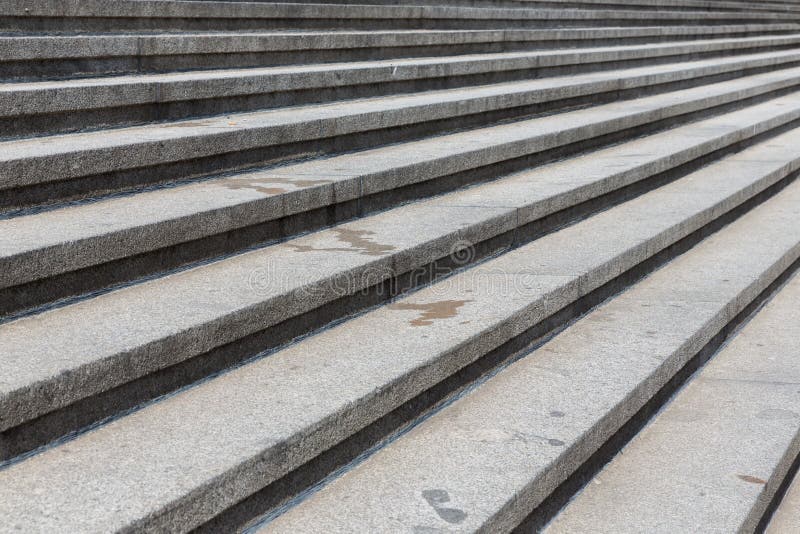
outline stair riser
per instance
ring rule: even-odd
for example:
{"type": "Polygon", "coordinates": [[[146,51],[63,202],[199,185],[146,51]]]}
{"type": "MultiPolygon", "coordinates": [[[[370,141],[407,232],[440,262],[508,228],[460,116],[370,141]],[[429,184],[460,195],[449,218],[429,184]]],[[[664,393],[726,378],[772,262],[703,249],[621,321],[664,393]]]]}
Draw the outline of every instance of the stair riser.
{"type": "MultiPolygon", "coordinates": [[[[243,80],[238,83],[219,83],[217,89],[210,89],[211,82],[199,82],[176,87],[173,94],[165,95],[164,88],[154,84],[145,92],[153,94],[151,102],[140,103],[143,99],[135,95],[131,98],[137,104],[116,106],[110,101],[96,100],[97,91],[90,89],[73,90],[68,94],[61,90],[0,95],[0,103],[7,100],[15,115],[0,116],[0,137],[16,137],[68,132],[110,126],[127,126],[151,122],[183,119],[235,112],[242,112],[296,105],[436,90],[548,77],[654,65],[772,51],[789,50],[796,44],[773,47],[759,47],[733,51],[697,53],[622,61],[574,64],[517,69],[499,65],[497,70],[475,74],[440,76],[436,68],[420,69],[417,79],[394,81],[401,76],[390,75],[386,80],[380,71],[358,75],[345,72],[332,84],[329,75],[296,80],[299,89],[270,92],[255,91],[252,87],[274,87],[276,83],[291,85],[284,76],[275,81],[270,77],[243,80]],[[35,115],[26,113],[14,102],[26,102],[24,109],[35,111],[35,115]],[[58,112],[42,113],[48,108],[68,108],[58,112]],[[80,107],[72,107],[69,102],[86,102],[80,107]],[[217,97],[201,98],[212,93],[221,95],[217,97]],[[178,100],[190,94],[193,100],[178,100]],[[424,77],[429,70],[433,76],[424,77]]],[[[797,65],[798,61],[786,57],[752,62],[750,66],[737,69],[733,67],[707,70],[708,76],[641,89],[598,94],[582,99],[566,99],[535,107],[544,111],[553,111],[573,105],[606,102],[615,98],[695,86],[797,65]]],[[[521,107],[499,117],[509,118],[538,112],[527,107],[521,107]]]]}
{"type": "Polygon", "coordinates": [[[21,60],[7,59],[0,63],[0,80],[32,80],[87,76],[106,74],[152,73],[183,70],[260,67],[315,63],[331,63],[401,58],[493,53],[516,51],[609,46],[675,42],[704,39],[788,35],[797,30],[764,29],[750,32],[713,33],[700,31],[681,35],[658,35],[591,38],[560,38],[548,40],[512,40],[434,45],[413,45],[405,46],[385,45],[370,47],[291,50],[291,46],[276,50],[269,46],[264,47],[266,51],[243,51],[235,49],[229,52],[215,53],[213,49],[203,53],[183,54],[154,54],[145,52],[135,55],[110,54],[98,57],[37,58],[21,60]]]}
{"type": "MultiPolygon", "coordinates": [[[[349,315],[386,302],[390,298],[447,275],[456,267],[465,267],[460,263],[454,266],[452,258],[446,257],[348,296],[339,298],[308,312],[185,361],[64,407],[0,433],[0,460],[6,460],[51,442],[65,435],[190,384],[241,363],[264,351],[273,349],[288,341],[318,329],[349,315]]],[[[471,261],[476,262],[499,251],[523,245],[564,226],[677,179],[719,158],[765,140],[800,125],[800,118],[760,134],[719,148],[695,159],[654,175],[647,176],[629,185],[548,215],[503,234],[490,236],[482,241],[476,240],[471,261]]],[[[530,335],[509,344],[514,350],[502,350],[503,358],[584,311],[589,302],[593,305],[600,301],[589,296],[583,304],[577,304],[560,313],[559,317],[535,328],[530,335]]],[[[54,280],[53,289],[68,282],[72,276],[54,280]]],[[[601,301],[609,296],[607,288],[596,295],[601,301]]],[[[75,274],[75,280],[88,276],[79,272],[75,274]]],[[[559,159],[563,154],[552,154],[550,158],[559,159]]],[[[535,164],[528,159],[522,168],[535,164]]],[[[241,249],[248,244],[239,243],[235,249],[241,249]]],[[[609,288],[619,289],[619,284],[611,284],[609,288]]],[[[490,168],[485,174],[492,177],[490,168]]],[[[204,242],[198,242],[201,250],[204,242]]]]}

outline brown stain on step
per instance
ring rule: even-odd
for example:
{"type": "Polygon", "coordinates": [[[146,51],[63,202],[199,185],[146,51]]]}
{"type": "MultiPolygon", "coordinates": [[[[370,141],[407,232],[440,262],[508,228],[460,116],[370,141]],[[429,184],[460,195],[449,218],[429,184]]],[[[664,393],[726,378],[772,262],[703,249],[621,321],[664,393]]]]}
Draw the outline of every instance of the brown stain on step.
{"type": "Polygon", "coordinates": [[[754,476],[748,475],[744,475],[738,474],[737,477],[746,482],[763,485],[766,484],[766,481],[760,478],[754,476]]]}
{"type": "Polygon", "coordinates": [[[433,324],[433,320],[451,318],[456,316],[460,308],[468,302],[473,302],[470,300],[446,300],[422,304],[408,303],[397,303],[389,305],[389,309],[417,311],[421,312],[418,317],[410,321],[411,326],[427,326],[433,324]]]}
{"type": "Polygon", "coordinates": [[[229,179],[224,182],[224,186],[233,190],[240,190],[249,189],[269,195],[283,194],[289,192],[289,188],[272,186],[272,184],[282,184],[291,185],[299,189],[329,184],[333,181],[321,179],[317,180],[312,180],[272,177],[258,179],[248,178],[235,178],[229,179]]]}
{"type": "Polygon", "coordinates": [[[375,232],[364,230],[355,230],[343,228],[335,228],[330,231],[335,233],[338,240],[346,244],[348,247],[325,247],[319,248],[308,245],[304,245],[288,244],[298,252],[326,251],[327,252],[358,252],[365,255],[372,256],[382,256],[396,249],[394,245],[388,245],[377,243],[371,239],[375,232]]]}

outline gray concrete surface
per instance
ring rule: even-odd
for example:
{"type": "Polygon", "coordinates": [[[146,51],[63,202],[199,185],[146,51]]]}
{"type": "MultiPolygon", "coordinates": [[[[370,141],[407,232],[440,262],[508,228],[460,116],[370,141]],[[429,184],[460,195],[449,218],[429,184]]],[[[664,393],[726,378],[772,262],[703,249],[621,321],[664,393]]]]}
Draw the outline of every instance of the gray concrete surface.
{"type": "MultiPolygon", "coordinates": [[[[365,531],[418,532],[422,531],[509,532],[639,409],[687,361],[800,254],[800,230],[794,222],[800,211],[800,183],[796,183],[617,297],[595,309],[547,343],[409,431],[263,528],[264,532],[342,532],[365,531]]],[[[676,181],[672,198],[690,198],[692,188],[676,181]]],[[[725,181],[722,174],[714,174],[716,181],[706,174],[706,189],[725,181]]],[[[570,532],[604,532],[590,523],[570,532]]],[[[628,219],[623,232],[642,227],[628,219]]],[[[629,497],[633,499],[645,490],[637,489],[629,497]]],[[[663,506],[656,506],[653,518],[663,506]]]]}
{"type": "MultiPolygon", "coordinates": [[[[192,121],[183,121],[56,136],[45,142],[34,138],[0,143],[0,188],[37,185],[131,170],[139,172],[144,168],[168,163],[191,162],[202,156],[227,156],[220,165],[236,168],[237,160],[230,155],[299,141],[314,141],[354,133],[414,124],[421,122],[479,113],[506,106],[510,99],[501,86],[486,86],[291,108],[213,117],[192,121]]],[[[589,128],[576,123],[568,137],[572,143],[610,132],[650,123],[654,120],[688,113],[795,86],[800,83],[799,68],[792,68],[639,99],[634,102],[618,102],[587,111],[597,117],[605,117],[603,130],[589,128]]],[[[182,177],[173,171],[168,174],[173,180],[182,177]]],[[[518,127],[518,138],[523,128],[518,127]]]]}
{"type": "Polygon", "coordinates": [[[800,379],[800,276],[796,275],[677,395],[585,488],[546,529],[549,534],[596,531],[619,532],[705,532],[709,533],[754,532],[768,505],[800,450],[800,393],[796,385],[800,379]]]}
{"type": "MultiPolygon", "coordinates": [[[[181,186],[0,221],[0,287],[7,287],[199,238],[421,182],[514,157],[561,142],[570,142],[584,129],[596,134],[615,117],[603,112],[604,107],[598,107],[514,124],[479,129],[398,145],[181,186]],[[523,145],[513,131],[529,137],[523,145]],[[509,153],[502,150],[514,143],[509,153]]],[[[653,136],[641,153],[651,154],[654,161],[666,158],[675,167],[703,154],[799,118],[797,95],[789,95],[746,109],[653,136]],[[685,152],[672,156],[673,147],[685,152]]],[[[589,176],[605,169],[604,156],[628,166],[653,161],[625,159],[625,148],[616,148],[567,164],[563,172],[589,176]]],[[[576,197],[575,204],[632,182],[628,180],[611,179],[612,187],[601,187],[595,194],[576,197]]],[[[630,113],[623,104],[613,104],[622,114],[630,113]]],[[[640,150],[642,143],[633,143],[631,150],[640,150]]],[[[564,203],[555,203],[559,210],[568,206],[564,203]]],[[[546,216],[539,204],[534,210],[546,216]]],[[[659,173],[668,167],[658,166],[659,173]]]]}
{"type": "MultiPolygon", "coordinates": [[[[30,525],[42,530],[51,525],[86,531],[134,526],[145,528],[191,528],[290,470],[568,304],[727,211],[800,166],[794,132],[740,153],[666,186],[470,269],[207,383],[188,390],[0,472],[0,509],[10,525],[30,525]],[[61,477],[51,480],[46,497],[37,493],[42,474],[50,471],[55,461],[61,477]],[[102,504],[89,507],[79,503],[104,503],[110,497],[127,505],[122,509],[102,504]],[[293,452],[278,455],[268,444],[293,452]],[[263,395],[279,404],[259,404],[263,395]],[[321,352],[335,355],[335,366],[321,352]],[[205,397],[210,390],[222,397],[205,397]],[[317,383],[312,368],[321,373],[317,383]]],[[[21,370],[14,392],[5,384],[2,413],[20,420],[50,401],[64,402],[71,396],[132,373],[143,372],[151,363],[140,357],[129,369],[109,367],[122,359],[132,363],[134,335],[155,337],[168,331],[198,331],[187,323],[242,296],[232,285],[242,274],[225,272],[228,286],[208,278],[197,279],[197,271],[188,273],[187,287],[172,275],[169,286],[143,296],[146,285],[107,295],[78,307],[66,308],[0,327],[3,350],[11,367],[21,370]],[[85,335],[60,346],[57,357],[46,355],[45,339],[64,338],[56,333],[67,324],[85,335]],[[173,292],[190,287],[192,276],[207,290],[180,297],[173,292]],[[178,303],[192,303],[174,316],[162,315],[178,303]],[[109,337],[117,320],[129,337],[109,337]],[[119,343],[126,345],[125,353],[99,355],[119,343]],[[146,313],[137,312],[135,302],[146,303],[146,313]],[[214,299],[206,304],[197,300],[204,295],[214,299]],[[111,310],[111,298],[121,305],[111,310]]],[[[744,270],[738,279],[767,283],[800,254],[796,224],[800,185],[796,184],[728,229],[716,256],[734,259],[742,247],[758,270],[744,270]],[[758,228],[747,235],[765,248],[756,254],[736,229],[744,227],[758,228]],[[730,244],[732,236],[739,240],[740,249],[730,244]]],[[[208,340],[174,335],[170,353],[150,354],[159,364],[208,340]]],[[[292,282],[302,277],[301,263],[291,262],[292,282]]],[[[234,328],[215,329],[215,343],[234,328]]],[[[751,264],[726,260],[721,264],[742,267],[751,264]]],[[[340,264],[357,254],[335,255],[340,264]]],[[[449,219],[440,207],[439,226],[449,219]]]]}
{"type": "Polygon", "coordinates": [[[604,93],[645,88],[659,84],[699,84],[702,77],[729,75],[760,69],[796,66],[800,53],[797,49],[748,54],[748,48],[759,49],[800,44],[800,34],[776,37],[694,41],[680,45],[640,45],[629,47],[588,48],[579,52],[568,51],[459,56],[459,62],[446,68],[431,59],[391,60],[272,68],[182,72],[178,73],[75,79],[56,81],[0,84],[0,126],[0,134],[27,137],[34,134],[67,132],[104,126],[126,126],[158,118],[162,120],[214,115],[223,112],[237,112],[382,95],[389,91],[397,94],[465,85],[474,75],[491,76],[492,84],[526,77],[541,77],[550,69],[556,69],[561,76],[513,83],[507,87],[507,94],[519,93],[504,108],[538,104],[555,106],[558,101],[594,95],[599,101],[604,93]],[[736,51],[746,55],[694,61],[686,59],[716,51],[736,51]],[[634,68],[645,53],[652,63],[669,62],[665,65],[634,68]],[[523,87],[538,88],[536,95],[525,98],[520,94],[523,87]],[[581,75],[584,70],[595,69],[609,61],[609,70],[581,75]],[[41,123],[35,126],[22,127],[35,119],[41,123]],[[632,68],[610,70],[619,65],[632,68]],[[632,57],[634,65],[624,65],[632,57]]]}

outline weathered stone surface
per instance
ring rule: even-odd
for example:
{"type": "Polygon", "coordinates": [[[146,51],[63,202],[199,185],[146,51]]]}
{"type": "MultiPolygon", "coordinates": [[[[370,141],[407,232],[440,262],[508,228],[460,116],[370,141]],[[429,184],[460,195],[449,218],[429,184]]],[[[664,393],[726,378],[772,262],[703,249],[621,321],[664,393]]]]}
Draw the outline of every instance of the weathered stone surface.
{"type": "MultiPolygon", "coordinates": [[[[214,380],[171,397],[59,447],[0,472],[0,505],[13,524],[33,524],[45,529],[51,519],[78,529],[115,528],[135,524],[152,528],[195,525],[290,470],[559,309],[732,208],[800,164],[795,152],[797,133],[791,133],[690,175],[686,178],[470,269],[214,380]],[[59,462],[61,478],[51,484],[64,484],[44,498],[31,498],[42,474],[50,470],[51,462],[59,462]],[[103,504],[88,510],[77,502],[103,502],[110,495],[130,503],[123,511],[103,504]],[[288,457],[272,454],[269,444],[286,449],[287,440],[304,442],[288,457]],[[180,477],[163,477],[163,472],[180,473],[180,477]]],[[[759,270],[748,275],[765,284],[800,254],[796,224],[800,186],[795,185],[715,239],[727,239],[720,247],[734,252],[743,249],[759,270]],[[740,227],[759,227],[738,249],[728,245],[740,227]]],[[[104,333],[96,340],[87,332],[76,347],[61,347],[58,368],[70,365],[77,371],[61,378],[79,375],[78,366],[89,369],[86,350],[94,344],[92,359],[98,359],[98,343],[116,342],[104,333]]],[[[178,327],[177,317],[155,321],[152,295],[147,314],[139,314],[131,307],[124,318],[105,308],[104,317],[126,321],[128,330],[143,335],[148,326],[131,322],[141,316],[158,329],[178,327]]],[[[44,327],[43,321],[22,321],[4,326],[8,334],[22,336],[8,343],[12,350],[26,340],[40,342],[43,338],[31,329],[44,327]]],[[[28,380],[40,389],[53,373],[53,359],[48,357],[36,362],[27,359],[28,380]]],[[[219,289],[217,308],[228,304],[220,298],[240,298],[234,289],[206,279],[203,285],[219,289]]],[[[211,307],[209,302],[181,312],[186,319],[196,320],[211,307]]],[[[94,387],[101,378],[107,380],[117,372],[106,366],[104,374],[85,381],[84,387],[94,387]]],[[[29,395],[26,402],[4,412],[17,415],[40,400],[29,395]]],[[[84,310],[82,319],[73,317],[69,328],[81,327],[74,320],[98,321],[84,310]]],[[[292,262],[293,279],[303,276],[302,262],[292,262]]],[[[176,298],[162,292],[164,302],[186,302],[187,296],[176,298]]],[[[58,395],[73,394],[76,389],[60,386],[58,395]]],[[[180,288],[176,276],[165,292],[180,288]]],[[[733,315],[718,315],[719,328],[733,315]]],[[[333,256],[342,262],[351,255],[341,254],[333,256]]],[[[180,346],[197,345],[197,341],[183,341],[180,346]]],[[[29,348],[19,355],[42,352],[29,348]]],[[[57,317],[61,309],[42,316],[57,317]]],[[[162,353],[159,362],[175,355],[162,353]]],[[[448,218],[442,212],[438,225],[448,218]]],[[[724,313],[736,313],[729,305],[724,313]]]]}
{"type": "MultiPolygon", "coordinates": [[[[164,247],[335,204],[478,167],[497,160],[521,155],[556,138],[556,143],[568,141],[571,113],[555,117],[447,135],[410,143],[217,179],[0,221],[0,287],[6,287],[164,247]],[[516,144],[510,153],[504,153],[509,131],[532,132],[528,145],[516,144]]],[[[652,136],[646,139],[533,171],[529,177],[517,176],[514,181],[531,181],[530,190],[521,198],[518,191],[504,191],[506,181],[447,198],[454,205],[490,205],[498,207],[518,206],[525,215],[518,223],[523,224],[684,163],[702,155],[797,119],[800,113],[799,97],[792,95],[652,136]]],[[[599,112],[601,121],[610,119],[598,108],[577,112],[575,123],[589,127],[593,116],[599,112]]]]}
{"type": "MultiPolygon", "coordinates": [[[[750,299],[800,256],[800,231],[793,222],[799,212],[800,184],[795,184],[622,294],[584,316],[564,332],[433,415],[263,528],[267,532],[323,531],[328,532],[377,531],[410,532],[424,530],[509,531],[596,450],[734,316],[746,306],[750,299]],[[668,293],[676,289],[675,279],[683,281],[671,298],[652,298],[652,292],[668,293]],[[718,261],[722,253],[733,261],[718,261]]],[[[591,532],[602,520],[581,524],[569,532],[591,532]]],[[[688,194],[693,189],[677,182],[672,185],[688,194]]],[[[645,489],[633,490],[628,498],[635,501],[645,489]]],[[[654,513],[663,508],[650,502],[654,513]]],[[[628,227],[642,228],[628,219],[628,227]]],[[[788,398],[797,398],[793,387],[788,398]]],[[[686,514],[688,523],[697,517],[686,514]]]]}
{"type": "MultiPolygon", "coordinates": [[[[797,357],[800,351],[800,276],[796,275],[779,293],[742,328],[656,417],[585,488],[545,530],[549,533],[586,532],[592,530],[611,532],[753,532],[800,449],[800,361],[797,357]]],[[[732,274],[740,279],[747,267],[732,274]]],[[[744,265],[749,266],[754,261],[742,259],[744,265]]]]}
{"type": "MultiPolygon", "coordinates": [[[[671,63],[661,66],[562,78],[548,78],[509,85],[505,92],[510,95],[525,87],[530,91],[538,89],[537,101],[542,102],[659,83],[675,82],[694,77],[716,75],[734,70],[797,63],[797,50],[780,51],[694,62],[680,61],[682,56],[719,51],[732,52],[800,44],[800,35],[718,39],[675,44],[671,43],[582,49],[578,51],[561,50],[458,56],[447,58],[423,58],[229,70],[178,72],[173,73],[0,84],[0,118],[94,110],[98,111],[147,105],[192,102],[194,107],[185,112],[194,116],[205,114],[201,101],[213,99],[216,107],[221,99],[340,87],[332,97],[338,100],[348,96],[344,87],[350,87],[355,96],[369,96],[362,86],[415,80],[420,91],[432,85],[440,89],[444,82],[456,85],[460,76],[494,73],[499,81],[505,72],[532,71],[543,68],[570,67],[577,71],[597,68],[598,64],[669,57],[671,63]]],[[[138,109],[131,109],[131,122],[139,121],[138,109]]],[[[523,102],[507,102],[507,108],[523,102]]],[[[291,101],[291,97],[283,95],[281,101],[291,101]]],[[[81,125],[71,124],[73,130],[81,125]]],[[[116,120],[124,124],[124,117],[116,120]]]]}
{"type": "MultiPolygon", "coordinates": [[[[3,188],[36,185],[191,160],[204,156],[227,155],[295,142],[317,140],[358,132],[367,132],[459,115],[475,114],[502,107],[508,96],[491,85],[469,89],[461,89],[258,112],[207,118],[195,121],[181,121],[59,136],[56,142],[43,143],[36,139],[17,140],[0,143],[0,179],[3,188]]],[[[597,121],[607,125],[614,118],[612,132],[647,123],[655,119],[679,115],[798,85],[799,69],[795,68],[750,76],[711,85],[642,98],[632,102],[609,104],[590,111],[597,121]]],[[[603,134],[603,129],[593,129],[575,122],[573,131],[567,134],[571,143],[603,134]]],[[[514,132],[514,125],[509,125],[505,131],[514,132]]],[[[580,115],[570,115],[576,119],[586,120],[580,115]]],[[[516,136],[522,134],[521,127],[517,127],[516,136]]]]}
{"type": "MultiPolygon", "coordinates": [[[[239,531],[248,524],[274,531],[509,531],[571,475],[586,475],[596,454],[644,404],[655,410],[667,404],[661,386],[689,374],[688,360],[720,332],[727,332],[800,262],[800,4],[793,0],[422,0],[411,6],[385,0],[303,2],[131,0],[5,0],[0,9],[0,532],[239,531]],[[274,508],[295,494],[304,498],[273,522],[274,508]],[[316,492],[317,481],[340,466],[345,472],[316,492]]],[[[780,358],[794,349],[796,277],[630,445],[559,519],[572,530],[753,530],[797,454],[796,362],[780,358]],[[706,479],[710,492],[694,500],[692,490],[706,479]]],[[[771,531],[793,532],[796,489],[791,488],[772,520],[771,531]]]]}

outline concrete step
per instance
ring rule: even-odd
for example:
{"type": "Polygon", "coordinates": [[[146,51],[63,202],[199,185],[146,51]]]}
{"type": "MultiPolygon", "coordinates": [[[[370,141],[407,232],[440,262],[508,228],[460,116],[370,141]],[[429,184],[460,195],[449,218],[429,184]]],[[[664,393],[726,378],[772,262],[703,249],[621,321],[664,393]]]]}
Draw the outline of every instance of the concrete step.
{"type": "Polygon", "coordinates": [[[800,392],[796,389],[800,378],[800,275],[795,275],[779,293],[721,349],[624,449],[589,482],[581,493],[565,507],[545,531],[552,534],[595,531],[614,532],[755,532],[791,465],[800,453],[800,392]]]}
{"type": "Polygon", "coordinates": [[[159,30],[199,31],[216,30],[316,29],[323,28],[358,29],[417,29],[542,28],[695,24],[735,24],[765,22],[783,23],[800,20],[796,13],[693,11],[653,11],[608,9],[552,9],[484,8],[449,6],[369,5],[148,0],[8,0],[0,5],[0,31],[15,32],[68,32],[89,31],[93,32],[159,30]]]}
{"type": "Polygon", "coordinates": [[[788,480],[789,485],[785,494],[772,515],[765,530],[766,534],[789,534],[800,530],[800,475],[794,474],[794,476],[788,480]]]}
{"type": "Polygon", "coordinates": [[[112,126],[120,126],[299,105],[510,81],[570,75],[574,78],[538,83],[542,87],[560,91],[538,101],[569,101],[564,106],[581,104],[570,99],[591,94],[591,104],[626,97],[624,91],[635,89],[641,95],[647,86],[658,86],[650,91],[681,87],[797,65],[800,54],[800,34],[776,37],[699,41],[676,45],[642,45],[542,52],[522,52],[491,55],[431,58],[267,68],[124,76],[27,83],[0,83],[0,137],[40,135],[112,126]],[[569,86],[592,84],[580,93],[569,86]],[[609,88],[608,80],[627,79],[609,88]],[[632,70],[644,62],[648,68],[632,70]],[[587,74],[603,70],[602,76],[587,74]]]}
{"type": "MultiPolygon", "coordinates": [[[[6,193],[0,200],[5,211],[29,205],[134,188],[147,184],[185,179],[260,165],[294,157],[345,151],[419,137],[451,128],[482,124],[502,116],[510,108],[515,115],[538,106],[540,91],[527,91],[523,82],[514,93],[506,84],[403,95],[213,117],[195,121],[182,121],[101,131],[0,142],[0,188],[6,193]]],[[[741,106],[753,99],[766,98],[796,87],[800,80],[796,67],[713,84],[595,108],[602,118],[607,113],[615,119],[604,121],[603,133],[627,131],[629,135],[676,120],[686,120],[689,113],[721,113],[727,106],[741,106]]],[[[574,135],[568,142],[585,141],[603,134],[573,124],[574,135]]],[[[524,133],[520,124],[507,126],[517,140],[524,133]]]]}
{"type": "MultiPolygon", "coordinates": [[[[323,532],[441,530],[507,532],[528,518],[521,531],[534,531],[537,508],[648,403],[694,356],[722,343],[727,327],[800,258],[800,228],[795,222],[800,212],[800,183],[796,179],[787,188],[621,294],[593,310],[551,340],[516,361],[379,446],[323,485],[289,504],[277,518],[269,514],[257,525],[262,532],[323,532]]],[[[741,187],[788,156],[799,134],[796,130],[777,142],[749,149],[727,160],[733,173],[704,170],[615,209],[630,209],[637,203],[653,211],[652,200],[663,194],[662,214],[680,205],[736,183],[741,187]],[[783,157],[764,156],[771,150],[782,151],[783,157]],[[756,172],[769,158],[770,164],[756,172]]],[[[612,233],[632,234],[643,231],[643,218],[615,217],[612,233]]],[[[469,302],[454,320],[433,322],[427,334],[437,338],[457,320],[472,319],[469,302]]],[[[526,267],[539,272],[543,256],[528,255],[526,267]]],[[[587,256],[604,247],[598,243],[580,250],[587,256]]],[[[476,297],[462,292],[460,298],[468,302],[476,297]]],[[[337,379],[343,387],[343,373],[337,379]]]]}
{"type": "MultiPolygon", "coordinates": [[[[0,315],[7,315],[75,295],[79,295],[187,264],[282,239],[298,233],[358,217],[417,198],[428,196],[472,183],[499,177],[502,173],[531,164],[530,156],[543,161],[566,152],[545,153],[615,130],[621,120],[630,120],[646,108],[631,109],[630,104],[614,104],[522,122],[465,132],[216,179],[0,220],[0,315]]],[[[607,183],[587,196],[570,197],[576,205],[651,176],[725,150],[734,150],[774,129],[790,127],[800,118],[800,102],[796,93],[737,111],[681,126],[626,144],[597,151],[562,166],[558,177],[582,176],[596,184],[599,169],[613,168],[611,176],[601,175],[607,183]]],[[[547,210],[532,210],[542,217],[569,206],[549,199],[547,210]]],[[[544,188],[547,199],[553,192],[544,188]]]]}
{"type": "MultiPolygon", "coordinates": [[[[684,278],[687,302],[679,309],[663,306],[679,322],[706,313],[691,344],[680,343],[677,360],[724,324],[800,256],[800,228],[794,222],[800,214],[800,185],[793,179],[800,165],[796,149],[799,132],[795,130],[708,166],[666,186],[526,245],[206,382],[171,396],[69,441],[7,466],[0,473],[0,512],[9,528],[89,530],[101,529],[186,530],[203,523],[383,417],[485,355],[502,350],[522,338],[560,310],[572,316],[571,304],[616,280],[622,287],[637,265],[646,272],[678,250],[718,227],[786,183],[788,188],[690,253],[689,259],[703,255],[702,268],[732,269],[729,283],[713,289],[725,293],[720,299],[694,293],[688,283],[696,278],[696,265],[663,276],[652,292],[675,292],[674,280],[684,278]],[[47,472],[48,490],[42,495],[41,478],[47,472]]],[[[93,330],[72,322],[70,328],[85,335],[69,339],[58,334],[54,318],[64,310],[2,326],[3,344],[15,352],[7,360],[17,384],[36,384],[24,400],[5,385],[2,412],[5,427],[37,405],[114,380],[113,359],[89,361],[99,356],[93,330]],[[45,356],[38,328],[61,340],[57,357],[45,356]],[[60,374],[61,389],[47,390],[55,371],[60,374]],[[94,357],[75,350],[80,343],[94,351],[94,357]]],[[[105,319],[125,321],[127,338],[103,335],[101,345],[126,344],[129,356],[134,334],[141,337],[143,319],[165,325],[151,297],[135,293],[141,286],[127,291],[128,318],[105,306],[105,319]],[[148,314],[130,308],[147,302],[148,314]]],[[[418,448],[414,463],[405,463],[403,473],[382,479],[386,484],[412,475],[423,462],[435,462],[424,471],[427,477],[440,476],[465,463],[445,461],[449,456],[426,455],[418,448]]],[[[218,312],[231,291],[208,278],[201,287],[214,289],[214,304],[162,295],[164,301],[185,303],[194,320],[216,305],[218,312]]],[[[602,412],[608,407],[584,401],[588,394],[605,388],[575,389],[576,374],[571,375],[553,409],[566,406],[570,394],[583,409],[602,412]]],[[[350,506],[314,516],[318,524],[337,518],[345,521],[360,505],[349,494],[343,497],[350,506]]],[[[534,438],[524,442],[541,448],[538,454],[523,454],[526,461],[542,461],[555,450],[554,444],[534,438]]],[[[407,501],[394,493],[392,507],[374,506],[364,512],[374,517],[393,514],[407,501]]],[[[527,408],[530,403],[500,401],[480,405],[488,409],[527,408]]],[[[503,469],[485,473],[506,481],[530,472],[503,469]]],[[[368,503],[381,489],[370,485],[353,489],[368,503]]],[[[646,354],[664,354],[664,341],[675,341],[675,335],[654,342],[646,354]]],[[[484,504],[491,485],[468,485],[484,504]]],[[[302,276],[301,269],[314,261],[291,262],[293,280],[302,276]]],[[[525,385],[520,389],[528,394],[545,394],[553,388],[525,385]]],[[[270,266],[273,277],[286,271],[278,265],[260,261],[251,267],[270,266]]],[[[596,353],[591,353],[588,377],[597,381],[596,353]]],[[[640,376],[627,359],[619,371],[640,376]]],[[[438,208],[442,225],[449,223],[444,204],[438,208]]],[[[449,197],[460,214],[467,211],[456,197],[449,197]]],[[[647,309],[637,307],[634,321],[643,319],[647,309]]],[[[80,320],[96,326],[96,318],[83,314],[80,320]]],[[[196,344],[184,337],[177,350],[196,344]]],[[[447,438],[435,441],[439,447],[455,441],[447,438]]],[[[481,210],[495,209],[489,197],[481,210]]],[[[498,388],[505,393],[520,392],[519,388],[498,388]]],[[[560,355],[554,366],[571,362],[560,355]]],[[[568,439],[566,432],[544,436],[568,439]]],[[[630,313],[631,302],[623,302],[621,309],[630,313]]],[[[169,320],[172,329],[189,327],[169,320]]],[[[511,417],[516,424],[534,419],[511,417]]],[[[406,237],[416,232],[406,223],[406,237]]],[[[226,335],[228,328],[216,330],[214,335],[226,335]]],[[[181,284],[175,275],[170,290],[181,284]]],[[[654,357],[643,362],[658,367],[654,357]]],[[[382,242],[375,236],[371,251],[382,242]]],[[[501,414],[490,422],[508,420],[501,414]]],[[[480,440],[470,443],[479,451],[480,440]]]]}
{"type": "MultiPolygon", "coordinates": [[[[626,9],[685,11],[737,11],[754,12],[758,11],[777,12],[793,12],[800,11],[800,6],[795,3],[779,3],[730,0],[725,1],[684,0],[495,0],[413,0],[414,5],[464,6],[483,7],[549,8],[586,9],[626,9]]],[[[349,4],[348,0],[258,0],[220,0],[233,2],[242,1],[267,1],[279,3],[349,4]]],[[[394,0],[359,0],[358,4],[375,5],[395,5],[394,0]]]]}
{"type": "Polygon", "coordinates": [[[613,46],[719,38],[753,37],[797,33],[800,29],[799,24],[766,24],[695,26],[665,26],[536,30],[452,30],[275,32],[122,34],[100,35],[0,35],[0,79],[35,79],[113,74],[165,72],[178,70],[262,67],[294,64],[327,63],[420,57],[440,57],[461,54],[493,53],[539,49],[613,46]]]}
{"type": "MultiPolygon", "coordinates": [[[[3,421],[5,457],[17,454],[101,418],[178,387],[370,305],[377,304],[502,249],[523,244],[563,224],[658,185],[711,160],[728,146],[797,120],[797,95],[752,108],[750,119],[741,114],[700,123],[610,149],[384,213],[141,284],[0,326],[0,345],[12,362],[36,354],[43,359],[29,369],[35,387],[22,386],[9,392],[12,413],[21,408],[18,420],[3,421]],[[38,328],[66,333],[76,328],[83,333],[69,348],[57,347],[58,358],[42,342],[38,328]],[[110,332],[133,327],[138,339],[122,338],[109,345],[102,341],[110,332]],[[97,375],[115,366],[124,368],[100,379],[97,375]],[[395,232],[399,228],[416,229],[411,236],[395,232]],[[69,359],[76,360],[73,372],[64,367],[69,359]],[[204,287],[218,288],[209,294],[198,289],[204,287]],[[47,398],[30,401],[43,392],[47,398]],[[50,366],[58,360],[58,371],[50,366]]],[[[91,258],[103,247],[133,254],[132,238],[117,235],[80,252],[91,258]]],[[[56,254],[53,246],[20,270],[80,260],[81,254],[56,254]]],[[[46,285],[55,291],[59,284],[93,275],[84,270],[46,285]]],[[[255,206],[244,206],[244,213],[219,217],[220,222],[246,216],[255,206]]],[[[395,156],[423,151],[402,146],[395,156]]],[[[390,162],[388,176],[405,174],[390,162]]],[[[183,222],[198,228],[206,225],[202,219],[183,222]]],[[[12,288],[7,296],[11,300],[25,289],[12,288]]],[[[11,244],[25,237],[12,232],[11,244]]],[[[453,161],[470,160],[463,153],[453,161]]],[[[356,189],[375,187],[363,182],[356,189]]],[[[154,264],[166,254],[156,254],[154,264]]],[[[190,194],[185,205],[194,205],[190,194]]],[[[199,250],[209,248],[200,240],[199,250]]],[[[120,264],[110,263],[109,272],[120,264]]],[[[128,263],[137,266],[137,256],[128,263]]]]}

